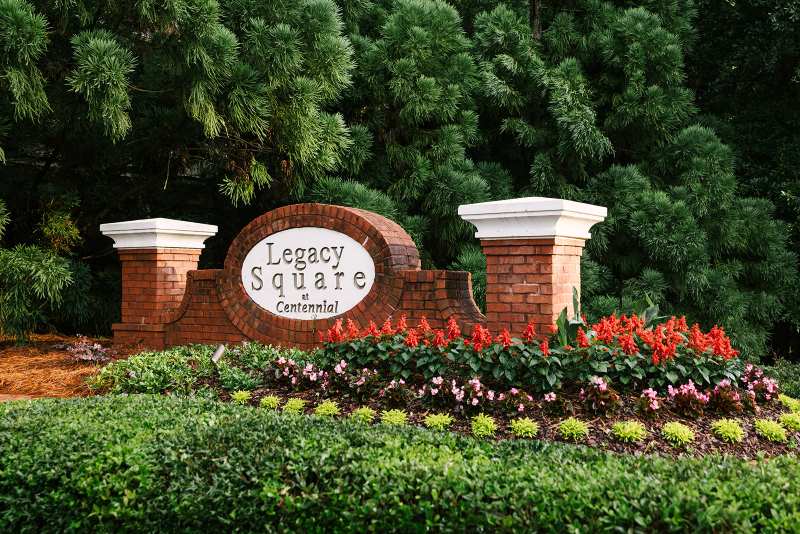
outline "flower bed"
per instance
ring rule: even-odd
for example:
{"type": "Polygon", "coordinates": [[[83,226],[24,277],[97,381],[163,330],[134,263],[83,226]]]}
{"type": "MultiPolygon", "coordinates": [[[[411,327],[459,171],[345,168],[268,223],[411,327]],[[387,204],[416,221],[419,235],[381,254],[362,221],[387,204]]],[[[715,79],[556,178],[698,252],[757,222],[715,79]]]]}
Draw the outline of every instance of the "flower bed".
{"type": "MultiPolygon", "coordinates": [[[[401,321],[362,329],[351,322],[339,323],[326,333],[324,348],[312,353],[246,344],[229,349],[221,360],[212,362],[209,347],[180,348],[160,353],[142,354],[106,367],[93,382],[94,389],[104,392],[170,392],[202,394],[259,406],[264,398],[271,410],[301,399],[306,403],[292,410],[312,414],[327,398],[336,401],[336,409],[322,408],[332,416],[345,417],[365,406],[379,416],[398,409],[409,423],[424,425],[428,416],[440,414],[452,418],[450,429],[473,434],[477,417],[490,417],[495,426],[484,437],[514,437],[518,419],[528,418],[540,427],[537,438],[568,441],[558,429],[568,416],[592,423],[582,442],[617,450],[704,454],[711,451],[724,451],[746,456],[781,453],[796,445],[799,434],[789,429],[787,441],[760,440],[753,424],[756,418],[777,420],[790,409],[778,402],[777,383],[756,367],[741,362],[721,328],[704,333],[676,318],[648,326],[640,318],[608,318],[591,327],[574,329],[574,338],[565,338],[566,327],[555,330],[551,340],[535,340],[530,330],[517,340],[505,332],[494,338],[481,327],[465,338],[453,321],[441,332],[429,328],[424,320],[413,329],[401,321]],[[734,443],[716,439],[710,428],[714,418],[739,418],[747,432],[744,440],[734,443]],[[679,448],[663,437],[662,427],[672,421],[682,421],[696,434],[697,440],[679,448]],[[633,421],[645,426],[645,437],[634,440],[615,439],[614,424],[633,421]]],[[[492,426],[481,419],[484,429],[492,426]]]]}

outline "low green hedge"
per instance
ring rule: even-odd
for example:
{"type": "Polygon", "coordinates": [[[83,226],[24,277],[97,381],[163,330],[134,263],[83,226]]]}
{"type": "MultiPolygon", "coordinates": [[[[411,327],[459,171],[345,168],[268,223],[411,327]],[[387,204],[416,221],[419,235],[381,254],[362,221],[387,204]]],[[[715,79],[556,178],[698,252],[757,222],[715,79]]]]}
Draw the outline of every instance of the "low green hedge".
{"type": "Polygon", "coordinates": [[[591,525],[592,530],[645,531],[796,531],[800,522],[800,465],[794,456],[750,463],[727,457],[673,459],[617,455],[583,448],[528,440],[489,441],[408,427],[366,426],[353,421],[281,414],[273,411],[200,399],[141,395],[6,403],[0,406],[0,532],[88,531],[334,531],[513,530],[579,531],[591,525]]]}

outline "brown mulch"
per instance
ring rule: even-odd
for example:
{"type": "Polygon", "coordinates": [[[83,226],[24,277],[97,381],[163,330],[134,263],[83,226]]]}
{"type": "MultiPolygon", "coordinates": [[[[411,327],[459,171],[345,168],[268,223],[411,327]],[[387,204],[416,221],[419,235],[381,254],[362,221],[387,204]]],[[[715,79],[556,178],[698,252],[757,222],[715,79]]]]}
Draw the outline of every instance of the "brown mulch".
{"type": "MultiPolygon", "coordinates": [[[[58,335],[33,335],[27,344],[19,345],[7,338],[0,338],[0,401],[47,397],[67,397],[86,396],[91,393],[85,382],[88,377],[94,374],[101,368],[102,364],[75,361],[62,345],[76,341],[76,338],[58,335]]],[[[108,347],[111,341],[107,339],[94,339],[102,345],[108,347]]]]}

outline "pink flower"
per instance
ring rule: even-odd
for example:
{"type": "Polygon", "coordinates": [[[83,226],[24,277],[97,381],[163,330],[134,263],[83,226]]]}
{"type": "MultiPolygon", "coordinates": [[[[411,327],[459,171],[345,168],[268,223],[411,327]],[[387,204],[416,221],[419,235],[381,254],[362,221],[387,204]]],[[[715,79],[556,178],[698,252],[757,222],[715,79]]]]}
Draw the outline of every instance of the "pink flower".
{"type": "Polygon", "coordinates": [[[524,412],[525,408],[523,404],[521,403],[520,403],[517,408],[518,412],[524,412]]]}
{"type": "Polygon", "coordinates": [[[556,400],[556,394],[553,392],[549,392],[544,395],[544,400],[547,402],[552,402],[556,400]]]}
{"type": "Polygon", "coordinates": [[[519,391],[517,388],[512,388],[510,391],[511,394],[513,395],[517,395],[519,391]]]}
{"type": "Polygon", "coordinates": [[[491,390],[487,392],[487,398],[491,401],[493,401],[495,397],[495,392],[491,390]]]}
{"type": "Polygon", "coordinates": [[[438,386],[442,384],[443,383],[443,379],[441,376],[437,376],[432,379],[432,383],[438,386]]]}
{"type": "Polygon", "coordinates": [[[473,398],[471,402],[472,405],[474,406],[478,404],[479,402],[477,398],[473,398]]]}
{"type": "Polygon", "coordinates": [[[437,394],[439,390],[435,388],[431,388],[430,391],[431,395],[433,396],[437,395],[437,394]]]}

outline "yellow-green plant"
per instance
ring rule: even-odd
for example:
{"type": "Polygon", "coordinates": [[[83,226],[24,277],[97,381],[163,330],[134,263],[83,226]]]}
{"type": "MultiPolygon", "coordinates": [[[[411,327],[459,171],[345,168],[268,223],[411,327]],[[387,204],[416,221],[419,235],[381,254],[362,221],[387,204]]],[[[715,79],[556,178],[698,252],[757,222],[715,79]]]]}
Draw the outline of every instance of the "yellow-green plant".
{"type": "Polygon", "coordinates": [[[796,399],[784,394],[780,394],[778,398],[781,403],[792,412],[800,412],[800,400],[796,399]]]}
{"type": "Polygon", "coordinates": [[[360,407],[353,411],[350,416],[351,419],[356,422],[368,425],[372,423],[376,415],[376,411],[369,407],[360,407]]]}
{"type": "Polygon", "coordinates": [[[639,442],[645,439],[647,435],[647,431],[644,425],[638,421],[618,421],[612,426],[611,433],[620,441],[627,443],[639,442]]]}
{"type": "Polygon", "coordinates": [[[518,418],[511,421],[510,425],[513,436],[524,438],[533,438],[538,434],[539,426],[536,422],[529,418],[518,418]]]}
{"type": "Polygon", "coordinates": [[[800,413],[790,413],[786,414],[782,414],[780,417],[780,422],[787,428],[794,431],[800,431],[800,413]]]}
{"type": "Polygon", "coordinates": [[[259,406],[262,408],[272,410],[277,410],[280,404],[280,400],[279,397],[272,395],[263,397],[260,401],[259,406]]]}
{"type": "Polygon", "coordinates": [[[662,435],[664,439],[674,446],[684,447],[694,441],[695,435],[691,428],[679,422],[668,422],[662,426],[662,435]]]}
{"type": "Polygon", "coordinates": [[[744,430],[738,421],[731,419],[720,419],[712,423],[711,428],[715,436],[722,441],[729,443],[738,443],[742,441],[744,437],[744,430]]]}
{"type": "Polygon", "coordinates": [[[559,423],[559,432],[564,439],[575,441],[579,441],[588,437],[589,430],[589,426],[588,424],[573,417],[571,417],[559,423]]]}
{"type": "Polygon", "coordinates": [[[407,414],[403,410],[395,409],[382,412],[381,417],[381,421],[383,424],[395,426],[403,426],[407,424],[407,414]]]}
{"type": "Polygon", "coordinates": [[[447,429],[453,422],[453,418],[449,414],[437,413],[427,415],[424,419],[424,425],[428,428],[434,430],[443,431],[447,429]]]}
{"type": "Polygon", "coordinates": [[[316,416],[332,417],[340,414],[340,409],[336,402],[329,400],[325,400],[316,407],[314,413],[316,416]]]}
{"type": "Polygon", "coordinates": [[[785,428],[777,421],[768,419],[757,419],[754,424],[757,435],[769,441],[784,443],[787,439],[787,433],[785,428]]]}
{"type": "Polygon", "coordinates": [[[233,403],[241,405],[247,404],[253,394],[249,391],[245,390],[238,390],[231,393],[231,399],[233,403]]]}
{"type": "Polygon", "coordinates": [[[298,398],[289,398],[283,408],[283,412],[288,414],[297,415],[301,414],[305,411],[306,401],[298,398]]]}
{"type": "Polygon", "coordinates": [[[494,419],[490,416],[484,414],[480,414],[472,418],[471,427],[473,435],[477,437],[492,437],[496,433],[497,425],[494,419]]]}

